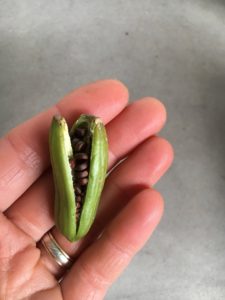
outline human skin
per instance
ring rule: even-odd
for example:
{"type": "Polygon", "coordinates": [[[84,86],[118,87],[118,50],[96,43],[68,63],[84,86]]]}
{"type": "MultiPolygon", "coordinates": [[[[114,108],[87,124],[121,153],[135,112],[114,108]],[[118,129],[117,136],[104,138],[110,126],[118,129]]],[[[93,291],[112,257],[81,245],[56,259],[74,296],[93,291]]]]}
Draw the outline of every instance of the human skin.
{"type": "Polygon", "coordinates": [[[0,299],[14,300],[19,299],[43,300],[48,299],[62,300],[102,299],[111,285],[128,265],[133,257],[144,245],[151,235],[158,224],[163,213],[163,198],[153,187],[170,166],[173,159],[173,150],[169,142],[157,135],[166,121],[166,110],[162,103],[154,98],[146,97],[128,105],[128,92],[126,87],[117,80],[103,80],[82,87],[72,92],[51,108],[13,129],[0,140],[0,271],[0,299]],[[93,227],[87,237],[77,243],[69,243],[54,227],[53,211],[54,193],[53,182],[49,166],[48,133],[52,117],[56,113],[63,115],[70,124],[82,113],[99,116],[105,122],[109,143],[109,170],[125,157],[127,158],[115,168],[108,177],[102,194],[100,206],[93,227]],[[57,280],[65,271],[54,262],[43,249],[39,241],[50,229],[60,245],[74,260],[74,265],[59,284],[57,280]],[[96,239],[101,234],[100,238],[96,239]]]}

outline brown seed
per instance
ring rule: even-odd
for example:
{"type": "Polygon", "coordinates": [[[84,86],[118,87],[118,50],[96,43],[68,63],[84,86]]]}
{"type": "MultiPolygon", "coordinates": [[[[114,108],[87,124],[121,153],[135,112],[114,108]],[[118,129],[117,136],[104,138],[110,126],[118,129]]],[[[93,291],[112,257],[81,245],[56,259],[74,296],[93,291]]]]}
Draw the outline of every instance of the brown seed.
{"type": "Polygon", "coordinates": [[[80,216],[81,212],[81,207],[77,208],[76,209],[76,215],[80,216]]]}
{"type": "Polygon", "coordinates": [[[81,186],[87,185],[88,181],[88,178],[80,178],[79,177],[78,182],[81,186]]]}
{"type": "Polygon", "coordinates": [[[80,163],[76,165],[75,170],[78,171],[82,171],[88,168],[88,162],[82,162],[84,163],[80,163]]]}
{"type": "Polygon", "coordinates": [[[69,161],[71,169],[74,169],[75,165],[75,161],[76,160],[72,159],[69,161]]]}
{"type": "Polygon", "coordinates": [[[76,153],[75,155],[75,159],[78,160],[88,160],[88,155],[85,153],[76,153]]]}
{"type": "Polygon", "coordinates": [[[80,212],[77,212],[76,215],[76,222],[78,222],[80,217],[80,212]]]}
{"type": "Polygon", "coordinates": [[[78,137],[83,137],[85,135],[86,129],[84,128],[76,128],[76,129],[74,133],[75,136],[78,137]]]}
{"type": "Polygon", "coordinates": [[[76,199],[76,203],[77,207],[79,203],[80,206],[81,202],[81,196],[77,196],[76,199]]]}
{"type": "Polygon", "coordinates": [[[79,186],[75,186],[75,192],[77,195],[81,195],[82,193],[82,191],[80,187],[79,186]]]}
{"type": "Polygon", "coordinates": [[[77,178],[83,178],[88,177],[88,171],[87,170],[83,170],[85,171],[77,172],[76,173],[77,178]]]}
{"type": "Polygon", "coordinates": [[[77,142],[81,141],[79,139],[79,138],[74,137],[74,139],[73,137],[71,142],[73,146],[75,146],[77,142]]]}
{"type": "MultiPolygon", "coordinates": [[[[82,187],[81,185],[82,192],[81,196],[84,196],[86,192],[86,186],[84,184],[82,187]]],[[[88,178],[87,177],[87,179],[88,179],[88,178]]]]}
{"type": "Polygon", "coordinates": [[[79,142],[78,140],[74,146],[74,151],[79,152],[82,150],[84,150],[85,146],[85,143],[83,141],[79,140],[79,142]]]}

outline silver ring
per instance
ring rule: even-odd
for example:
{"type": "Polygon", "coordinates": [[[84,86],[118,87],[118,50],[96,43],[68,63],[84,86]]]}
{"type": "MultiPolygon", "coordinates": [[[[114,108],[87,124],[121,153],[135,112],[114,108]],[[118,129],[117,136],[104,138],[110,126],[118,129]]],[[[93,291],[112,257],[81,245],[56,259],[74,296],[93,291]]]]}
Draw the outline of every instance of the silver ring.
{"type": "Polygon", "coordinates": [[[41,240],[42,243],[44,247],[47,252],[56,262],[56,263],[62,267],[67,267],[67,268],[71,266],[73,262],[71,258],[59,245],[51,233],[52,232],[49,232],[45,234],[41,240]]]}

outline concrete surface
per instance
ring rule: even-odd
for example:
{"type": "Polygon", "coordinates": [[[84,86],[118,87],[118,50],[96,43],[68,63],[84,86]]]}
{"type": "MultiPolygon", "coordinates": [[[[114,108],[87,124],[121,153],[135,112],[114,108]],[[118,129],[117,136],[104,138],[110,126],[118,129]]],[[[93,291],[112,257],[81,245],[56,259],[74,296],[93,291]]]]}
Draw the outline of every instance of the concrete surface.
{"type": "Polygon", "coordinates": [[[0,129],[1,135],[15,125],[48,106],[72,89],[90,81],[102,78],[117,78],[125,82],[129,87],[132,100],[147,95],[152,95],[163,100],[168,110],[168,124],[162,134],[172,142],[175,148],[176,159],[171,170],[157,186],[164,196],[166,203],[165,215],[161,224],[151,240],[109,292],[106,299],[179,300],[225,300],[225,119],[225,1],[194,0],[186,1],[141,0],[137,1],[122,0],[58,1],[0,0],[0,129]]]}

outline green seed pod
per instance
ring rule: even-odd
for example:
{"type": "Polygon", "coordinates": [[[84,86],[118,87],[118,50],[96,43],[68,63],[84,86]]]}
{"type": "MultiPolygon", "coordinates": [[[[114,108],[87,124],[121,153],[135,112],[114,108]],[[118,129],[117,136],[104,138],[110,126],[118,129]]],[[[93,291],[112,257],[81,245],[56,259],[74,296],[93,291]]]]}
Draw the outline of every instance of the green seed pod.
{"type": "Polygon", "coordinates": [[[67,124],[64,118],[60,116],[53,116],[49,138],[50,154],[53,174],[55,187],[55,222],[57,227],[64,236],[70,241],[74,241],[79,239],[86,235],[94,221],[96,214],[101,194],[106,176],[108,159],[108,148],[107,137],[104,125],[100,119],[94,116],[88,115],[82,115],[74,124],[69,132],[67,124]]]}

